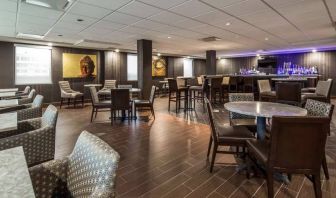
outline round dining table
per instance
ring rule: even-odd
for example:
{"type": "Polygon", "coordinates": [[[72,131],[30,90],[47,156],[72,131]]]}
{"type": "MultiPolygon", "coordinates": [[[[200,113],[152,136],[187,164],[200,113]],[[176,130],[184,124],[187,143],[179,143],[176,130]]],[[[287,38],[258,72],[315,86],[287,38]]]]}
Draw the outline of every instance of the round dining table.
{"type": "Polygon", "coordinates": [[[305,116],[307,115],[307,111],[306,109],[295,106],[285,104],[268,102],[250,101],[242,101],[238,102],[229,102],[225,104],[224,105],[225,109],[231,112],[252,116],[255,116],[257,120],[257,138],[261,140],[265,138],[266,124],[266,118],[270,118],[274,116],[305,116]]]}

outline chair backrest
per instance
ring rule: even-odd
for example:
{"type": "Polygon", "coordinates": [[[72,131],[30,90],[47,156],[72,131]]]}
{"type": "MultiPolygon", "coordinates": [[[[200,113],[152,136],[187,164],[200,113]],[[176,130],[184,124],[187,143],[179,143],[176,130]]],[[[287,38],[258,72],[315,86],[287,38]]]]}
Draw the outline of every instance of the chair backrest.
{"type": "Polygon", "coordinates": [[[214,121],[213,110],[212,106],[208,99],[206,97],[204,98],[205,102],[207,111],[209,122],[209,123],[211,130],[211,135],[213,139],[214,142],[217,142],[218,140],[218,135],[214,121]]]}
{"type": "Polygon", "coordinates": [[[52,127],[56,128],[56,125],[58,116],[58,112],[57,108],[53,105],[49,105],[45,111],[42,116],[42,122],[41,127],[51,126],[52,127]]]}
{"type": "Polygon", "coordinates": [[[320,173],[321,163],[324,156],[324,152],[327,134],[329,126],[329,118],[325,117],[282,117],[274,116],[272,119],[272,125],[270,143],[270,149],[268,154],[269,158],[268,162],[270,166],[279,170],[290,170],[294,173],[308,174],[313,171],[316,173],[320,173]]]}
{"type": "Polygon", "coordinates": [[[229,85],[230,81],[230,77],[223,77],[222,85],[229,85]]]}
{"type": "Polygon", "coordinates": [[[32,107],[42,107],[43,102],[44,98],[43,96],[38,94],[34,99],[32,103],[32,107]]]}
{"type": "Polygon", "coordinates": [[[271,88],[269,80],[258,80],[257,83],[258,81],[258,85],[259,93],[268,92],[272,91],[271,90],[271,88]]]}
{"type": "Polygon", "coordinates": [[[276,100],[278,103],[282,103],[287,104],[299,106],[301,102],[301,84],[296,82],[278,82],[280,83],[276,83],[276,100]]]}
{"type": "Polygon", "coordinates": [[[118,88],[129,89],[133,88],[132,87],[132,85],[118,85],[118,88]]]}
{"type": "Polygon", "coordinates": [[[29,87],[31,86],[26,86],[24,90],[23,89],[23,94],[28,94],[29,93],[31,88],[29,87]]]}
{"type": "Polygon", "coordinates": [[[116,88],[116,80],[105,80],[104,86],[103,89],[112,89],[116,88]]]}
{"type": "Polygon", "coordinates": [[[32,89],[29,94],[28,97],[29,99],[33,99],[36,95],[36,90],[34,89],[32,89]]]}
{"type": "Polygon", "coordinates": [[[67,93],[71,93],[73,91],[70,86],[69,81],[59,81],[59,85],[62,92],[63,91],[67,93]]]}
{"type": "Polygon", "coordinates": [[[198,78],[197,76],[197,81],[198,85],[202,85],[203,81],[202,77],[200,75],[198,78]]]}
{"type": "Polygon", "coordinates": [[[150,103],[154,104],[155,94],[156,90],[156,86],[152,86],[150,95],[149,99],[150,103]]]}
{"type": "Polygon", "coordinates": [[[331,79],[326,80],[328,81],[318,81],[316,88],[316,92],[315,93],[319,95],[322,95],[329,98],[330,96],[333,80],[331,79]]]}
{"type": "Polygon", "coordinates": [[[174,79],[168,79],[168,81],[169,91],[174,92],[176,92],[178,90],[177,81],[174,79]]]}
{"type": "Polygon", "coordinates": [[[245,76],[243,79],[244,86],[245,85],[253,85],[254,83],[254,77],[249,77],[245,76]]]}
{"type": "MultiPolygon", "coordinates": [[[[235,102],[250,101],[254,101],[254,94],[252,93],[229,93],[229,102],[235,102]]],[[[254,116],[250,116],[233,112],[229,112],[229,116],[230,120],[233,119],[252,119],[256,118],[254,116]]]]}
{"type": "Polygon", "coordinates": [[[177,86],[178,88],[185,87],[185,81],[186,83],[185,79],[181,78],[176,78],[177,86]]]}
{"type": "Polygon", "coordinates": [[[67,187],[72,197],[115,197],[115,185],[116,173],[120,157],[118,153],[105,142],[99,138],[84,130],[80,135],[71,154],[70,153],[67,174],[67,187]]]}
{"type": "Polygon", "coordinates": [[[329,117],[331,121],[334,107],[334,105],[327,103],[311,99],[307,99],[305,106],[305,108],[307,111],[307,115],[310,116],[325,117],[329,117]]]}
{"type": "Polygon", "coordinates": [[[229,80],[229,84],[232,85],[237,85],[238,83],[238,77],[236,76],[231,76],[229,80]]]}
{"type": "Polygon", "coordinates": [[[213,78],[211,78],[211,89],[217,89],[221,88],[223,79],[222,77],[219,78],[217,77],[213,78]]]}
{"type": "Polygon", "coordinates": [[[96,87],[91,86],[90,88],[89,86],[90,92],[92,103],[94,105],[98,103],[99,103],[99,98],[97,92],[96,87]]]}
{"type": "Polygon", "coordinates": [[[129,89],[111,89],[111,96],[112,108],[118,110],[128,110],[130,107],[130,94],[129,89]]]}

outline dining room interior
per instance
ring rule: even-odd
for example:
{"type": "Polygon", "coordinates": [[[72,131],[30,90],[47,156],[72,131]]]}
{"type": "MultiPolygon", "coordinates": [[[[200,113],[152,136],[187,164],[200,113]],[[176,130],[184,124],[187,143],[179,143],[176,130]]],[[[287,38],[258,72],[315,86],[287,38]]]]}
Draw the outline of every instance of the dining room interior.
{"type": "Polygon", "coordinates": [[[271,197],[283,198],[336,197],[336,119],[333,115],[336,95],[336,88],[333,84],[336,74],[336,0],[74,0],[0,0],[0,197],[50,198],[55,197],[123,197],[165,197],[254,198],[271,197]]]}

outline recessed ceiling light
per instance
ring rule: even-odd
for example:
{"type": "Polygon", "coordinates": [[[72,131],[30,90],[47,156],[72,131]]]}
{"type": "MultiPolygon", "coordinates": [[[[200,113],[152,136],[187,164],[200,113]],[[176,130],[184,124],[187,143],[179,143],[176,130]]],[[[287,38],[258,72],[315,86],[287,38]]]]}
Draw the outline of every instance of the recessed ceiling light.
{"type": "Polygon", "coordinates": [[[264,39],[267,41],[270,39],[267,37],[264,39]]]}
{"type": "Polygon", "coordinates": [[[318,51],[315,49],[313,49],[312,52],[315,53],[318,51]]]}
{"type": "Polygon", "coordinates": [[[46,45],[51,46],[52,46],[52,43],[49,43],[46,45]]]}
{"type": "Polygon", "coordinates": [[[218,60],[221,60],[221,57],[218,57],[218,60]]]}
{"type": "Polygon", "coordinates": [[[224,25],[229,26],[232,24],[229,22],[228,22],[224,25]]]}
{"type": "Polygon", "coordinates": [[[80,19],[77,19],[78,22],[81,22],[85,20],[78,18],[80,19]]]}
{"type": "Polygon", "coordinates": [[[113,50],[118,53],[121,51],[118,49],[113,50]]]}
{"type": "Polygon", "coordinates": [[[60,34],[56,36],[62,37],[64,35],[60,34]]]}
{"type": "Polygon", "coordinates": [[[169,36],[166,38],[170,39],[172,37],[169,36]]]}
{"type": "Polygon", "coordinates": [[[185,57],[188,59],[190,59],[190,56],[185,57]]]}
{"type": "Polygon", "coordinates": [[[257,57],[260,57],[260,54],[256,54],[257,57]]]}
{"type": "Polygon", "coordinates": [[[158,52],[157,56],[161,56],[160,52],[159,54],[158,52]]]}

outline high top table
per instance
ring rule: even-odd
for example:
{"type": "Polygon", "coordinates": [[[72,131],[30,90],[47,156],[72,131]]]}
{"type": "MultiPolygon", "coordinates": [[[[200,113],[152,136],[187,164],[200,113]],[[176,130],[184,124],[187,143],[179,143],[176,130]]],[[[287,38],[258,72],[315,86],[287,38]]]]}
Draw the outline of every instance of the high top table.
{"type": "Polygon", "coordinates": [[[5,89],[0,89],[0,93],[5,92],[17,92],[18,90],[18,88],[7,88],[5,89]]]}
{"type": "Polygon", "coordinates": [[[285,104],[268,102],[251,101],[247,101],[245,102],[230,102],[225,104],[224,107],[229,111],[246,115],[255,116],[256,116],[257,120],[257,135],[258,139],[262,139],[261,140],[265,138],[266,124],[266,118],[270,118],[273,116],[306,116],[307,114],[307,110],[302,108],[285,104]]]}
{"type": "Polygon", "coordinates": [[[0,197],[11,197],[30,198],[34,198],[35,194],[33,188],[27,165],[22,147],[17,147],[9,149],[0,151],[0,197]]]}
{"type": "MultiPolygon", "coordinates": [[[[16,130],[18,126],[17,116],[17,112],[11,112],[13,113],[8,113],[0,114],[0,133],[3,132],[14,130],[16,130]]],[[[1,167],[1,163],[0,165],[1,167]]]]}
{"type": "Polygon", "coordinates": [[[0,92],[0,98],[11,97],[16,95],[16,92],[0,92]]]}

